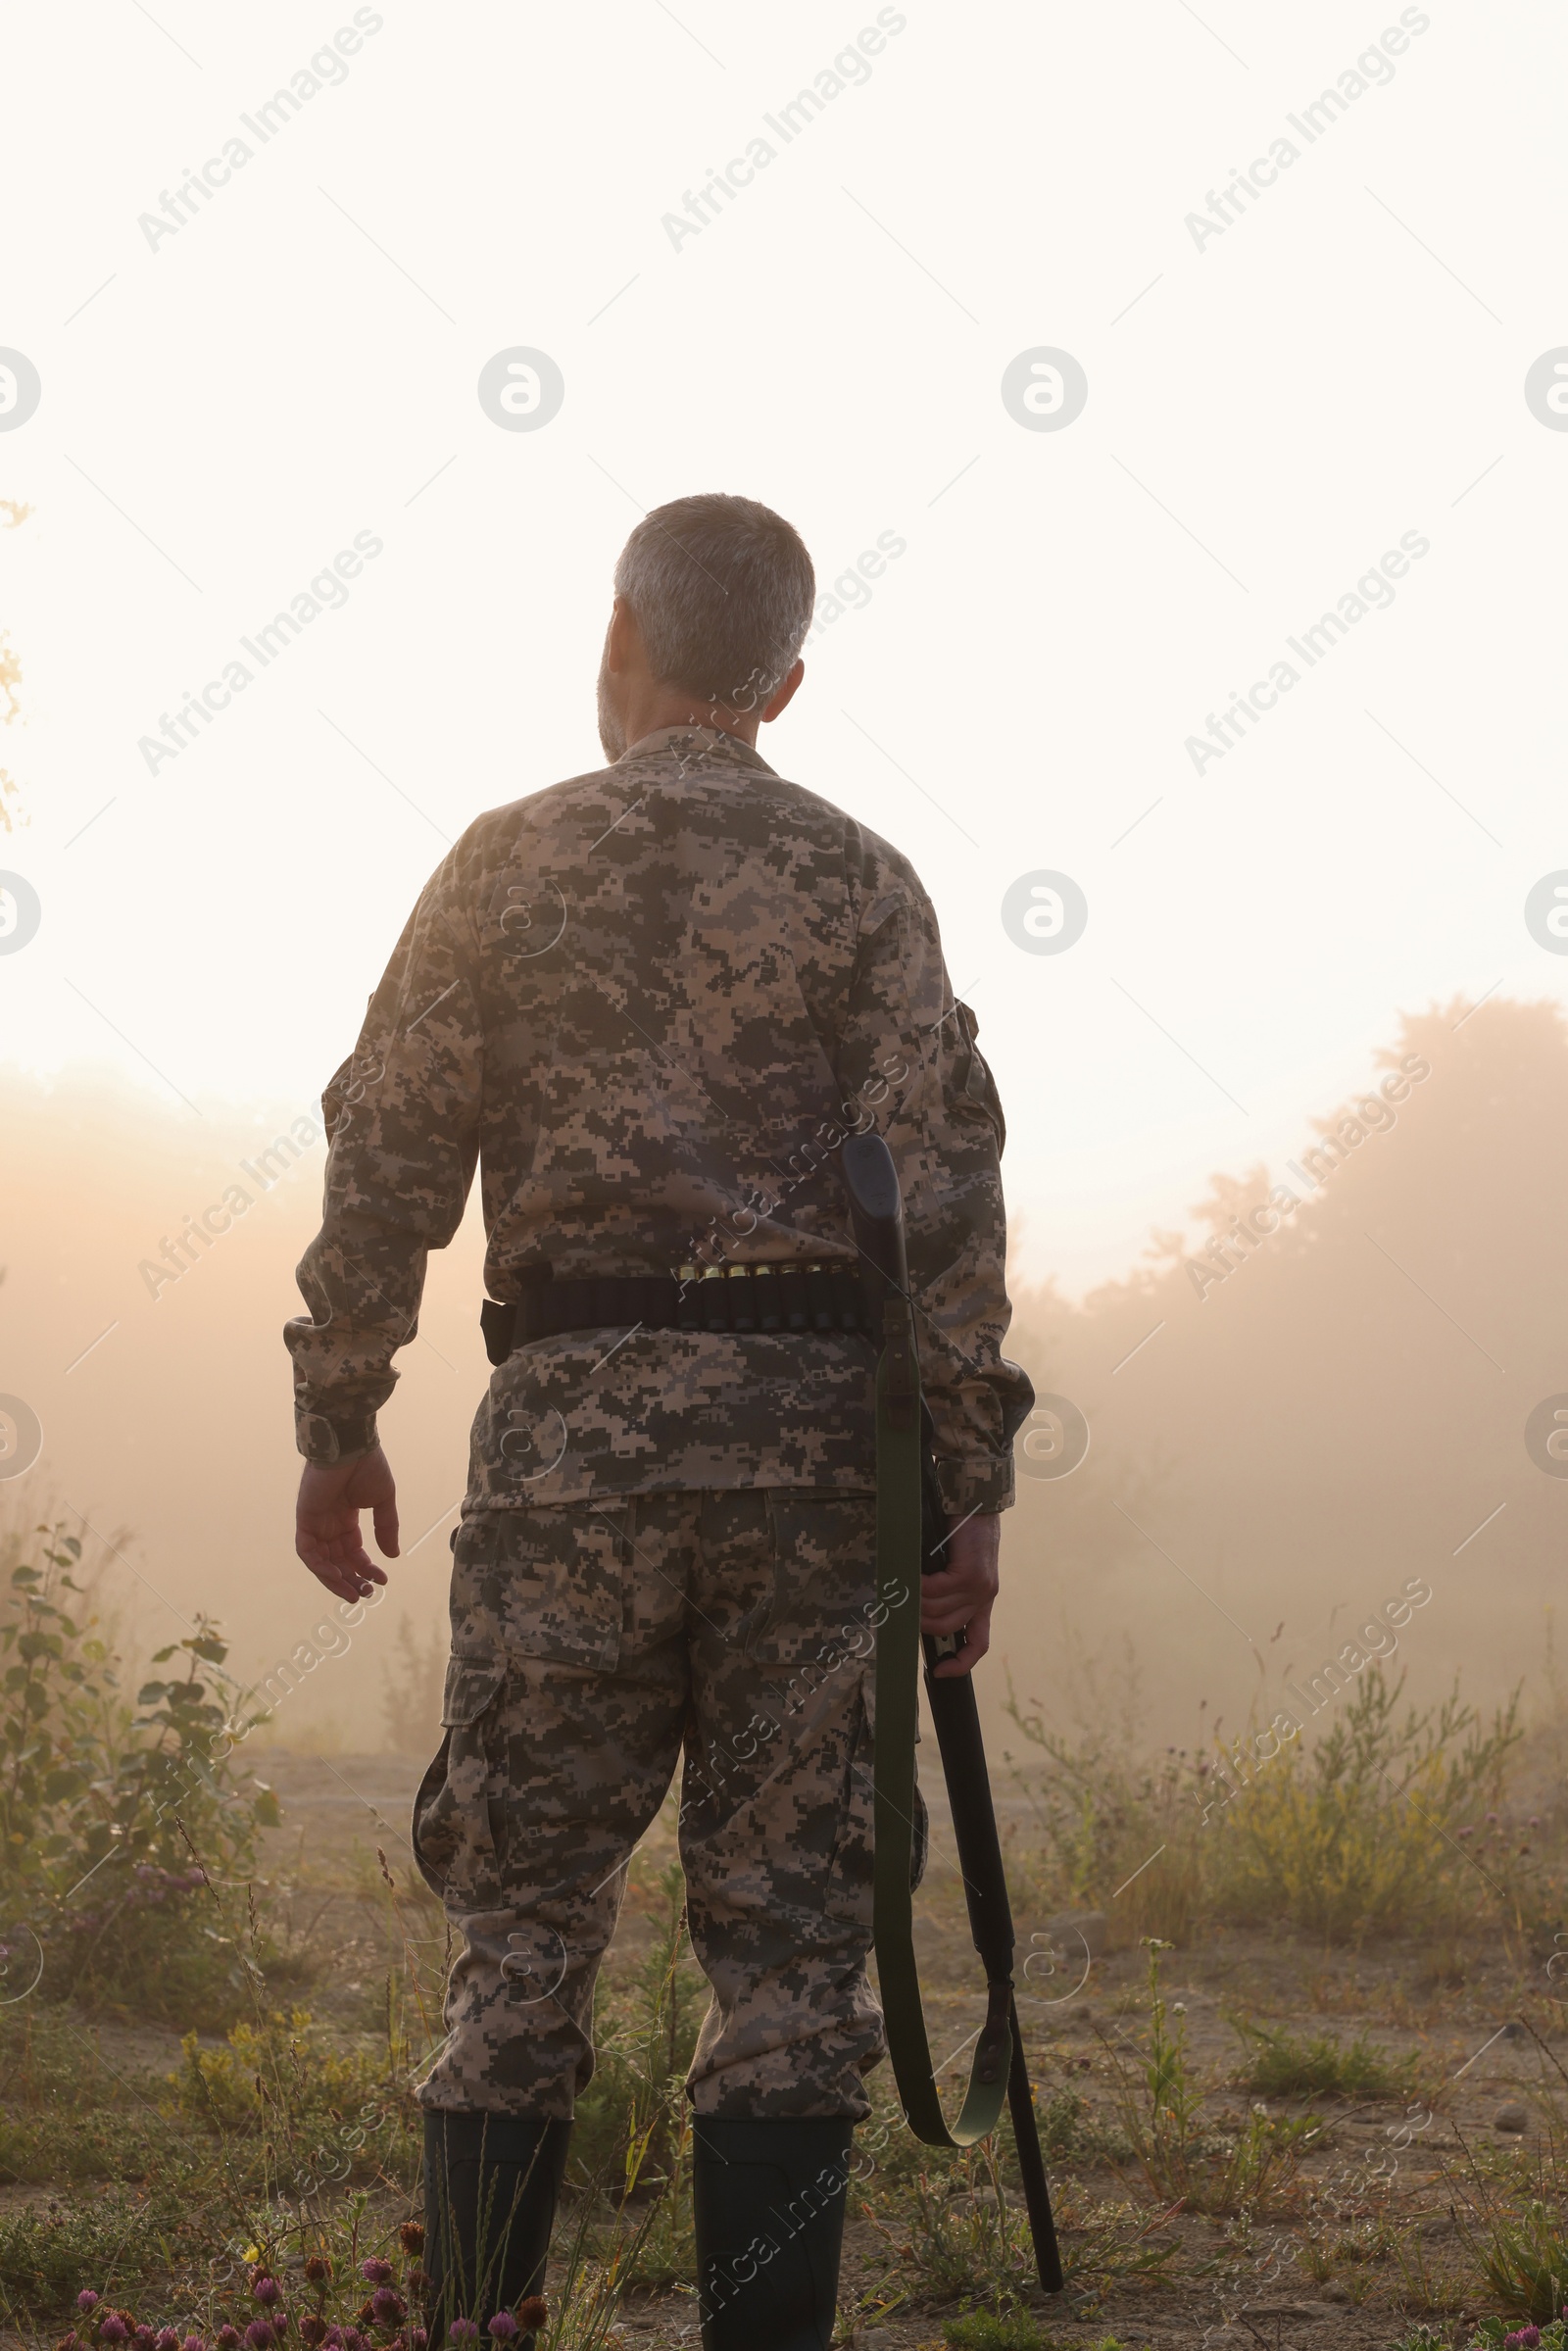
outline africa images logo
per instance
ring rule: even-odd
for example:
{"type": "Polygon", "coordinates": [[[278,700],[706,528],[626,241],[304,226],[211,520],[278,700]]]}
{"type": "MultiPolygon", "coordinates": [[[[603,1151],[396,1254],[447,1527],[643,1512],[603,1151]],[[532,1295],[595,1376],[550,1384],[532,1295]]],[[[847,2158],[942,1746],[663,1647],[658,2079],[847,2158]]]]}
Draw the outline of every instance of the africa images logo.
{"type": "Polygon", "coordinates": [[[0,955],[16,954],[25,948],[36,934],[42,918],[42,906],[38,892],[23,874],[0,869],[0,955]]]}
{"type": "Polygon", "coordinates": [[[1087,898],[1078,884],[1067,874],[1048,868],[1022,874],[1010,885],[1004,898],[1001,910],[1004,928],[1015,946],[1032,955],[1055,955],[1070,949],[1084,933],[1088,920],[1087,898]]]}
{"type": "Polygon", "coordinates": [[[564,397],[564,381],[561,368],[549,355],[532,347],[517,346],[500,350],[484,366],[477,380],[479,405],[494,423],[510,431],[535,430],[549,423],[560,411],[564,397]]]}
{"type": "Polygon", "coordinates": [[[41,395],[41,381],[37,368],[24,353],[8,347],[0,347],[0,430],[15,429],[24,424],[37,409],[41,395]]]}

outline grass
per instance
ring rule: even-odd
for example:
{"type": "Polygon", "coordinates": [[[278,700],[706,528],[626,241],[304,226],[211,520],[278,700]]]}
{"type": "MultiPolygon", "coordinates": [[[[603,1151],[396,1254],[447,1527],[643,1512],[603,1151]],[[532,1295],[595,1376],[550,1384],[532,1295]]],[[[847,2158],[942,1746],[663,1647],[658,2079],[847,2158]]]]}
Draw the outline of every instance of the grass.
{"type": "MultiPolygon", "coordinates": [[[[1537,2150],[1486,2151],[1460,2137],[1463,2162],[1453,2180],[1457,2228],[1478,2275],[1503,2311],[1517,2320],[1543,2327],[1563,2317],[1568,2296],[1568,2145],[1560,2104],[1549,2097],[1537,2098],[1545,2126],[1544,2139],[1537,2150]]],[[[1568,2087],[1568,2078],[1546,2039],[1527,2024],[1544,2072],[1555,2075],[1557,2086],[1568,2087]]]]}
{"type": "Polygon", "coordinates": [[[0,2010],[0,2081],[4,2086],[0,2180],[53,2192],[0,2215],[0,2313],[9,2319],[63,2317],[82,2287],[122,2297],[153,2280],[190,2312],[212,2304],[219,2277],[254,2248],[255,2258],[277,2264],[347,2236],[352,2243],[414,2217],[421,2138],[407,2080],[408,2045],[395,2027],[390,2042],[333,2046],[305,2012],[263,2011],[214,2049],[187,2035],[181,2067],[160,2076],[135,2075],[107,2057],[99,2036],[76,2016],[27,2003],[22,2015],[0,2010]]]}
{"type": "MultiPolygon", "coordinates": [[[[434,2019],[434,1908],[376,1870],[384,1969],[372,2032],[368,1988],[345,2027],[303,2002],[270,2003],[260,1958],[251,2017],[218,2037],[187,2036],[177,2062],[152,2078],[115,2059],[106,2034],[78,2013],[26,2001],[0,2016],[0,2178],[32,2192],[0,2218],[0,2315],[29,2342],[89,2283],[112,2305],[204,2333],[255,2319],[249,2280],[258,2270],[297,2283],[306,2258],[332,2264],[321,2310],[352,2322],[365,2294],[359,2264],[381,2258],[407,2282],[400,2230],[417,2219],[417,2127],[407,2083],[434,2019]]],[[[1348,2281],[1356,2299],[1413,2293],[1408,2234],[1381,2177],[1315,2172],[1312,2117],[1212,2119],[1224,2082],[1196,2064],[1181,2004],[1166,1989],[1169,1953],[1153,1942],[1141,1990],[1128,1984],[1114,2046],[1080,2089],[1034,2047],[1072,2309],[1081,2322],[1113,2295],[1201,2293],[1203,2276],[1236,2281],[1249,2272],[1268,2215],[1305,2279],[1348,2281]],[[1081,2185],[1081,2175],[1121,2177],[1120,2193],[1081,2185]]],[[[704,1993],[685,1936],[679,1872],[656,1845],[636,1861],[628,1906],[644,1941],[639,1959],[611,1973],[600,2015],[601,2069],[584,2103],[558,2250],[564,2264],[546,2351],[605,2351],[626,2297],[689,2292],[693,2270],[686,2108],[679,2090],[704,1993]]],[[[856,2191],[858,2274],[846,2295],[846,2325],[939,2329],[955,2351],[1051,2346],[1055,2314],[1038,2303],[1009,2131],[962,2157],[921,2147],[903,2127],[880,2077],[856,2191]]],[[[1514,2324],[1544,2320],[1564,2263],[1562,2191],[1568,2172],[1550,2141],[1534,2153],[1479,2148],[1465,2173],[1464,2275],[1514,2324]]],[[[1249,2081],[1269,2095],[1364,2102],[1409,2091],[1411,2062],[1388,2059],[1362,2030],[1340,2040],[1249,2027],[1249,2081]]],[[[228,1916],[238,1949],[259,1951],[264,1924],[249,1913],[228,1916]]],[[[1434,2295],[1462,2290],[1450,2280],[1417,2294],[1410,2327],[1434,2295]]],[[[1272,2260],[1269,2298],[1292,2292],[1272,2260]]],[[[110,2351],[83,2329],[79,2351],[110,2351]]]]}
{"type": "Polygon", "coordinates": [[[214,2201],[204,2168],[194,2162],[168,2165],[149,2188],[117,2186],[89,2200],[54,2200],[0,2217],[0,2291],[9,2323],[65,2316],[85,2278],[101,2278],[117,2296],[157,2284],[162,2302],[171,2278],[192,2272],[211,2256],[215,2228],[214,2201]]]}
{"type": "Polygon", "coordinates": [[[1233,2029],[1252,2048],[1244,2085],[1264,2098],[1316,2097],[1353,2102],[1403,2099],[1413,2095],[1421,2061],[1415,2053],[1392,2060],[1360,2032],[1346,2043],[1321,2033],[1298,2039],[1283,2029],[1272,2029],[1239,2018],[1232,2018],[1233,2029]]]}
{"type": "Polygon", "coordinates": [[[1125,2134],[1105,2123],[1090,2100],[1071,2088],[1044,2091],[1037,2096],[1037,2128],[1047,2164],[1082,2167],[1099,2161],[1125,2162],[1133,2152],[1125,2134]]]}
{"type": "MultiPolygon", "coordinates": [[[[1072,2003],[1040,2004],[1026,2029],[1069,2289],[1066,2308],[1040,2303],[1009,2125],[967,2155],[923,2147],[904,2126],[885,2068],[870,2080],[874,2115],[858,2134],[842,2327],[960,2351],[1043,2351],[1112,2317],[1130,2347],[1142,2294],[1192,2321],[1193,2340],[1246,2293],[1282,2301],[1316,2287],[1379,2312],[1412,2351],[1435,2316],[1490,2305],[1500,2330],[1549,2326],[1568,2291],[1568,2082],[1551,2048],[1567,2015],[1545,1971],[1564,1873],[1556,1815],[1521,1856],[1514,1718],[1484,1724],[1459,1702],[1412,1712],[1369,1671],[1327,1739],[1281,1749],[1219,1813],[1204,1757],[1140,1761],[1096,1736],[1072,1748],[1020,1708],[1035,1811],[1009,1857],[1020,1920],[1097,1904],[1111,1912],[1113,1952],[1072,2003]],[[1367,2023],[1359,1973],[1396,1929],[1431,1938],[1382,1985],[1380,2014],[1428,2033],[1438,2008],[1485,2040],[1493,2009],[1539,2023],[1532,2142],[1451,2139],[1462,2089],[1438,2101],[1432,2054],[1391,2054],[1367,2023]],[[1233,1921],[1261,1918],[1298,1982],[1292,2015],[1339,2007],[1338,2033],[1280,2021],[1279,1984],[1257,1998],[1270,2022],[1221,2009],[1244,2047],[1240,2077],[1170,1991],[1171,1968],[1200,1969],[1233,1921]],[[1420,2094],[1442,2105],[1430,2136],[1367,2115],[1420,2094]],[[1391,1770],[1451,1837],[1438,1854],[1415,1805],[1387,1794],[1391,1770]],[[1421,2235],[1436,2195],[1456,2218],[1441,2242],[1421,2235]],[[1464,1853],[1480,1839],[1491,1887],[1477,1896],[1464,1853]]],[[[76,2326],[76,2351],[113,2351],[105,2311],[213,2338],[258,2323],[257,2281],[277,2278],[292,2327],[278,2351],[310,2351],[301,2319],[357,2327],[368,2351],[414,2351],[420,2126],[410,2082],[439,2035],[444,1925],[428,1895],[364,1847],[318,1884],[304,1846],[269,1884],[252,1790],[220,1870],[202,1867],[190,1901],[120,1900],[129,1962],[109,1937],[64,1998],[0,2003],[0,2320],[25,2348],[57,2334],[85,2286],[103,2298],[76,2326]],[[184,2034],[156,2064],[133,2030],[165,1955],[161,2002],[184,2034]],[[388,2264],[405,2320],[364,2324],[367,2262],[388,2264]]],[[[544,2351],[607,2351],[629,2299],[651,2305],[669,2338],[694,2319],[689,2113],[681,2086],[708,1995],[687,1940],[672,1801],[630,1873],[622,1941],[601,1981],[596,2078],[579,2103],[544,2351]]],[[[61,1548],[49,1582],[16,1586],[15,1690],[58,1693],[50,1754],[98,1754],[107,1789],[35,1772],[23,1724],[4,1745],[17,1811],[67,1841],[34,1876],[70,1933],[71,1834],[102,1842],[109,1799],[167,1861],[142,1800],[149,1754],[185,1752],[193,1690],[220,1660],[191,1656],[132,1708],[113,1696],[119,1660],[89,1641],[61,1548]]],[[[972,2027],[977,1977],[961,1932],[961,1886],[932,1882],[920,1899],[944,1951],[930,1993],[955,2043],[972,2027]]]]}
{"type": "MultiPolygon", "coordinates": [[[[1055,2351],[1055,2346],[1063,2344],[1066,2338],[1046,2333],[1035,2322],[1018,2316],[1003,2317],[982,2310],[947,2323],[943,2336],[951,2351],[1055,2351]]],[[[1124,2351],[1119,2338],[1106,2334],[1092,2344],[1079,2335],[1072,2338],[1076,2351],[1124,2351]]]]}
{"type": "Polygon", "coordinates": [[[1279,2119],[1254,2108],[1237,2130],[1217,2131],[1205,2121],[1205,2096],[1189,2059],[1185,2014],[1168,2004],[1161,1989],[1159,1953],[1169,1945],[1147,1937],[1149,2024],[1144,2047],[1132,2061],[1107,2042],[1122,2124],[1135,2159],[1155,2194],[1193,2211],[1215,2215],[1260,2214],[1291,2198],[1301,2157],[1322,2129],[1314,2117],[1279,2119]]]}
{"type": "Polygon", "coordinates": [[[944,2329],[944,2339],[952,2351],[1038,2351],[1042,2339],[1040,2327],[1031,2320],[1015,2316],[1002,2318],[993,2313],[981,2311],[949,2322],[944,2329]]]}

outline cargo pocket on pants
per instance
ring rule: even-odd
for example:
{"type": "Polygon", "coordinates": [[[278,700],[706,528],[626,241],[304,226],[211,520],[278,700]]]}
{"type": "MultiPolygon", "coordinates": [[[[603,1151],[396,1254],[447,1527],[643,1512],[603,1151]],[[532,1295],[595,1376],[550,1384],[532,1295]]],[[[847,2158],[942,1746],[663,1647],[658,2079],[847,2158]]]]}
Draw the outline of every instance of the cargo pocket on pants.
{"type": "Polygon", "coordinates": [[[455,1654],[449,1659],[442,1715],[444,1740],[423,1777],[415,1801],[413,1838],[416,1861],[426,1884],[452,1910],[466,1911],[497,1907],[501,1894],[494,1817],[498,1739],[497,1704],[505,1676],[505,1662],[494,1657],[455,1654]]]}

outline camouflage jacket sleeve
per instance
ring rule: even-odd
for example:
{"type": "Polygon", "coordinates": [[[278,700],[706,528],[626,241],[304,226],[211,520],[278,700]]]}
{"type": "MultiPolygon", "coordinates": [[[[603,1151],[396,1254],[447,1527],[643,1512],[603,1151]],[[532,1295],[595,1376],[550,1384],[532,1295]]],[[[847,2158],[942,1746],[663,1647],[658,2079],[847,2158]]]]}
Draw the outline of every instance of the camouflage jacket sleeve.
{"type": "Polygon", "coordinates": [[[1005,1213],[999,1166],[1005,1127],[996,1086],[978,1047],[975,1014],[953,996],[933,907],[911,869],[877,845],[863,866],[858,944],[841,1069],[847,1093],[870,1106],[899,1168],[923,1390],[935,1423],[938,1476],[949,1516],[1003,1510],[1013,1501],[1012,1432],[1033,1399],[1028,1381],[1001,1352],[1011,1311],[1005,1289],[1005,1213]]]}
{"type": "Polygon", "coordinates": [[[394,1351],[415,1337],[428,1251],[447,1245],[460,1224],[477,1156],[482,1077],[476,941],[450,882],[455,853],[426,885],[370,1002],[355,1053],[331,1079],[322,1100],[328,1145],[322,1225],[296,1271],[309,1315],[289,1320],[283,1334],[293,1359],[298,1448],[308,1460],[325,1464],[367,1450],[375,1444],[375,1414],[395,1385],[394,1351]]]}

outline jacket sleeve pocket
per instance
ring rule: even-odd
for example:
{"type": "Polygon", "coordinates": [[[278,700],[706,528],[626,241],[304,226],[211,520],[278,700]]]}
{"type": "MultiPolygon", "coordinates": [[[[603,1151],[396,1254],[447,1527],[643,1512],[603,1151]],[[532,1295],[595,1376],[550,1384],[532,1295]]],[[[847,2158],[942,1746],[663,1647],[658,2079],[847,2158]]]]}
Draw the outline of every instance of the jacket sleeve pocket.
{"type": "Polygon", "coordinates": [[[980,1105],[995,1131],[998,1154],[1005,1146],[1005,1123],[999,1093],[991,1070],[977,1044],[978,1024],[975,1014],[967,1004],[956,999],[955,1006],[961,1040],[956,1057],[955,1075],[957,1088],[965,1099],[980,1105]]]}

